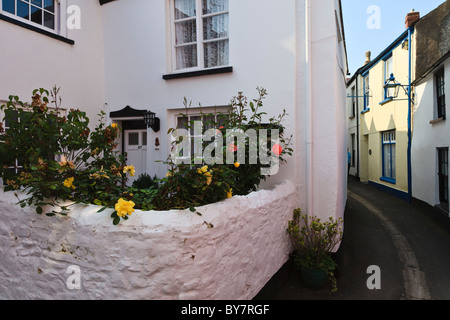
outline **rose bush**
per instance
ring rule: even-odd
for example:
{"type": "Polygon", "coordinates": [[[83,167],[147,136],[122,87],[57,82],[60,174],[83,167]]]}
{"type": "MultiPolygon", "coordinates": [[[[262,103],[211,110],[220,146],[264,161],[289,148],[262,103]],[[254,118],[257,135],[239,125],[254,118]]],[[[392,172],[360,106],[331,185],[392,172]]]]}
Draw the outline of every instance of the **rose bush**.
{"type": "MultiPolygon", "coordinates": [[[[286,111],[276,118],[270,118],[264,124],[262,120],[266,113],[260,111],[267,91],[258,88],[259,97],[251,102],[241,93],[232,99],[227,113],[208,118],[221,119],[221,123],[208,124],[217,131],[216,139],[223,139],[221,156],[216,156],[217,162],[200,164],[192,158],[188,162],[178,163],[171,155],[166,162],[169,170],[165,178],[157,179],[149,188],[142,188],[136,184],[130,188],[126,184],[127,178],[136,174],[135,168],[130,164],[126,165],[124,154],[117,150],[117,143],[121,130],[117,124],[106,124],[104,111],[100,113],[98,125],[91,131],[86,113],[76,109],[62,110],[59,89],[55,87],[50,91],[43,89],[33,90],[32,103],[24,103],[16,96],[11,95],[8,102],[0,107],[5,116],[0,126],[0,176],[6,183],[5,191],[20,190],[27,196],[17,202],[22,206],[35,206],[37,213],[42,214],[48,208],[46,215],[67,214],[71,206],[60,203],[82,203],[99,205],[102,209],[113,208],[112,218],[114,225],[127,218],[137,209],[147,210],[189,209],[194,212],[196,207],[230,198],[234,195],[244,195],[257,189],[261,181],[268,176],[261,171],[267,164],[260,160],[252,161],[248,152],[242,159],[241,151],[256,147],[260,155],[264,153],[274,155],[282,162],[286,161],[286,156],[291,155],[290,140],[284,137],[284,128],[281,123],[286,111]],[[280,132],[275,143],[270,135],[264,140],[245,139],[242,143],[229,142],[230,134],[248,129],[280,132]],[[227,149],[234,159],[227,165],[227,149]]],[[[174,139],[173,146],[179,145],[180,139],[174,139]]],[[[190,129],[193,124],[188,122],[185,129],[190,129]]],[[[176,129],[169,129],[169,134],[176,129]]]]}

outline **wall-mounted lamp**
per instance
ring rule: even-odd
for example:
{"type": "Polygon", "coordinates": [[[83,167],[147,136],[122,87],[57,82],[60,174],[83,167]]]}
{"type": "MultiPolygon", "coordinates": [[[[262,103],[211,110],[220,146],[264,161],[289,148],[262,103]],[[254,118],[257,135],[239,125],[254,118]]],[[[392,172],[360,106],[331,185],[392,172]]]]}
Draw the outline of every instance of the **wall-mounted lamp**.
{"type": "Polygon", "coordinates": [[[144,113],[144,122],[148,129],[149,127],[153,129],[153,131],[158,132],[160,129],[160,120],[156,115],[154,112],[148,111],[144,113]]]}
{"type": "Polygon", "coordinates": [[[384,88],[386,91],[386,97],[394,99],[398,97],[398,95],[400,87],[400,83],[396,81],[394,75],[391,73],[390,77],[386,82],[384,86],[384,88]]]}

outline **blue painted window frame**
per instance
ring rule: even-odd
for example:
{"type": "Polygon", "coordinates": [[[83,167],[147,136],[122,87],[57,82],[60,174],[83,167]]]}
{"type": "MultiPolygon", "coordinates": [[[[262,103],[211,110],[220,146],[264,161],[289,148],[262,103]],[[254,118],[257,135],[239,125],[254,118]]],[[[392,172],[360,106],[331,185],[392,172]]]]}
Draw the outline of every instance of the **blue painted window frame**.
{"type": "Polygon", "coordinates": [[[387,131],[381,132],[382,150],[382,177],[380,177],[380,180],[394,184],[396,184],[396,169],[394,160],[396,157],[392,155],[396,152],[396,131],[394,130],[387,131]],[[387,159],[390,163],[390,170],[385,166],[387,156],[385,150],[386,145],[389,149],[390,159],[387,159]]]}
{"type": "Polygon", "coordinates": [[[368,79],[369,84],[370,82],[369,72],[367,72],[362,75],[363,77],[363,90],[364,96],[363,109],[361,112],[361,114],[363,114],[369,111],[370,111],[369,104],[369,97],[368,93],[370,89],[370,85],[366,87],[366,79],[368,79]]]}

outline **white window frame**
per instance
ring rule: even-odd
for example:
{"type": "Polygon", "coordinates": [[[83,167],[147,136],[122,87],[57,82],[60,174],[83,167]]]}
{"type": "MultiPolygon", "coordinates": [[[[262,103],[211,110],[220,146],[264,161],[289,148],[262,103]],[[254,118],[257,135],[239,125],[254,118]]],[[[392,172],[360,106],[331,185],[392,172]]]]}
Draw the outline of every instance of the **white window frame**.
{"type": "Polygon", "coordinates": [[[175,0],[169,0],[169,14],[168,12],[169,19],[170,41],[171,46],[170,49],[170,60],[171,58],[170,72],[183,72],[196,71],[200,70],[221,68],[231,65],[229,60],[228,64],[212,67],[205,67],[204,54],[204,47],[206,43],[209,43],[229,40],[229,35],[226,37],[217,38],[206,40],[204,39],[203,28],[204,28],[203,19],[206,18],[219,15],[228,14],[229,16],[229,11],[223,11],[207,14],[203,14],[202,5],[202,0],[195,0],[196,6],[196,18],[190,18],[175,20],[175,0]],[[195,42],[185,43],[178,45],[176,43],[176,32],[175,23],[184,21],[185,20],[193,20],[196,19],[196,34],[197,38],[195,42]],[[176,48],[193,44],[197,44],[197,66],[177,69],[177,59],[176,48]]]}
{"type": "Polygon", "coordinates": [[[389,57],[384,60],[384,81],[382,85],[383,87],[383,96],[384,100],[393,99],[393,98],[391,94],[393,93],[388,91],[394,89],[390,89],[384,88],[384,86],[389,80],[394,68],[393,64],[394,62],[392,54],[389,57]]]}
{"type": "MultiPolygon", "coordinates": [[[[186,113],[186,109],[170,110],[173,112],[173,116],[168,118],[172,118],[172,122],[169,127],[177,129],[185,129],[183,128],[178,128],[178,118],[188,117],[188,121],[191,121],[193,117],[198,117],[214,115],[216,123],[218,120],[218,116],[221,114],[228,115],[229,106],[219,106],[217,107],[192,108],[190,108],[186,113]]],[[[191,153],[195,150],[193,150],[193,139],[200,138],[204,135],[199,135],[195,136],[189,129],[187,138],[191,140],[191,152],[190,156],[192,159],[195,155],[191,153]]],[[[188,156],[184,156],[179,158],[180,161],[190,158],[188,156]]],[[[169,143],[173,143],[173,137],[171,141],[170,139],[169,143]]],[[[204,127],[201,128],[205,131],[204,127]]],[[[219,129],[218,127],[214,129],[219,129]]]]}
{"type": "MultiPolygon", "coordinates": [[[[20,17],[15,14],[10,13],[3,10],[3,2],[4,1],[0,0],[0,13],[3,15],[11,18],[18,21],[29,25],[58,35],[65,36],[67,32],[66,23],[63,23],[63,18],[67,15],[63,14],[66,10],[67,5],[66,1],[54,0],[55,10],[54,14],[55,16],[55,29],[53,29],[26,19],[20,17]]],[[[21,0],[15,0],[15,11],[17,14],[17,1],[21,0]]],[[[30,1],[30,7],[32,5],[30,1]]]]}

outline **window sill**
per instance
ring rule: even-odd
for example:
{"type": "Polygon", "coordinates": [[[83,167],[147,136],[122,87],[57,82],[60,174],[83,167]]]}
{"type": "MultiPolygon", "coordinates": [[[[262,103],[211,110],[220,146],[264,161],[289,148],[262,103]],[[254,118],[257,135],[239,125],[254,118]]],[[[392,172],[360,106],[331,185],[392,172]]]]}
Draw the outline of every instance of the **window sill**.
{"type": "Polygon", "coordinates": [[[445,116],[441,117],[440,117],[436,119],[431,120],[429,123],[433,125],[433,124],[438,123],[445,120],[445,116]]]}
{"type": "Polygon", "coordinates": [[[75,43],[74,40],[69,39],[54,33],[45,30],[27,23],[17,20],[14,18],[5,15],[0,13],[0,20],[2,20],[13,24],[24,28],[41,34],[52,38],[69,44],[72,45],[75,43]]]}
{"type": "Polygon", "coordinates": [[[386,182],[393,184],[396,184],[396,180],[394,179],[384,177],[380,177],[380,180],[386,182]]]}
{"type": "Polygon", "coordinates": [[[227,66],[229,67],[223,67],[206,69],[194,71],[182,72],[175,73],[165,74],[162,76],[164,80],[168,80],[184,78],[195,77],[207,75],[220,74],[225,73],[229,73],[233,72],[233,67],[231,66],[227,66]]]}
{"type": "Polygon", "coordinates": [[[387,98],[379,103],[379,105],[383,105],[394,100],[393,99],[392,97],[389,98],[387,98]]]}
{"type": "Polygon", "coordinates": [[[368,108],[366,109],[361,111],[361,114],[364,114],[370,111],[370,108],[368,108]]]}

